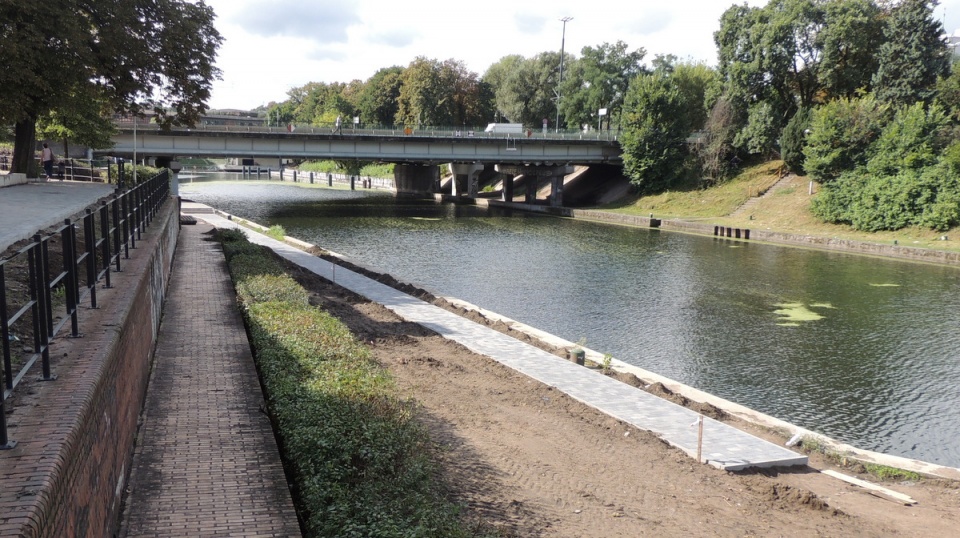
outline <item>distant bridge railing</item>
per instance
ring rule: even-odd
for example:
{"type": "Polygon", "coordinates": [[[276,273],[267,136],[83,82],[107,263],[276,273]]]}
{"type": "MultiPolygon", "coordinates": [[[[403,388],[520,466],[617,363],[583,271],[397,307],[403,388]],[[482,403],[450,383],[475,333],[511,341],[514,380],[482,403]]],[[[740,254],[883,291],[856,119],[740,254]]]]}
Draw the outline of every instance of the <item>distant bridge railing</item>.
{"type": "MultiPolygon", "coordinates": [[[[404,137],[505,139],[523,138],[545,140],[578,140],[619,141],[619,130],[569,130],[555,131],[529,128],[520,133],[485,132],[483,126],[476,127],[466,126],[405,126],[363,125],[343,124],[339,130],[333,125],[319,125],[291,124],[283,126],[261,126],[201,124],[194,126],[173,128],[178,131],[185,130],[215,133],[247,133],[300,135],[335,134],[378,137],[404,137]]],[[[129,120],[115,121],[115,127],[123,130],[154,131],[163,131],[161,127],[154,123],[142,123],[129,120]]]]}
{"type": "Polygon", "coordinates": [[[160,174],[129,189],[118,189],[111,199],[87,208],[82,218],[75,222],[68,219],[51,233],[34,235],[32,240],[9,257],[0,259],[0,332],[3,366],[0,372],[3,388],[3,397],[0,401],[0,449],[13,448],[17,443],[8,438],[4,404],[32,367],[39,361],[42,369],[40,380],[49,381],[56,379],[50,369],[50,344],[66,324],[70,322],[70,336],[79,337],[79,306],[88,299],[90,308],[97,308],[97,284],[103,280],[105,288],[111,288],[111,272],[121,270],[122,259],[129,259],[130,252],[169,195],[169,172],[165,169],[160,174]],[[52,267],[51,251],[56,248],[62,260],[62,267],[52,267]],[[16,332],[25,335],[31,333],[30,342],[20,342],[16,332]],[[24,297],[24,291],[29,291],[29,298],[24,297]]]}

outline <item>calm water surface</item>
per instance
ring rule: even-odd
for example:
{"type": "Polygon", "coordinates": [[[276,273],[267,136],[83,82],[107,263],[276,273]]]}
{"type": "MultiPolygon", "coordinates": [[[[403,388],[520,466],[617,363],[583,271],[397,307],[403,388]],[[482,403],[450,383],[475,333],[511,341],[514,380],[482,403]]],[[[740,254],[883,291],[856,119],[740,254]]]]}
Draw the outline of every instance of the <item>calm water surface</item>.
{"type": "Polygon", "coordinates": [[[284,226],[290,235],[352,257],[360,263],[440,294],[457,297],[573,341],[585,338],[589,348],[859,447],[959,467],[960,463],[960,269],[612,226],[478,208],[394,200],[391,196],[263,183],[191,183],[182,179],[181,195],[263,224],[284,226]]]}

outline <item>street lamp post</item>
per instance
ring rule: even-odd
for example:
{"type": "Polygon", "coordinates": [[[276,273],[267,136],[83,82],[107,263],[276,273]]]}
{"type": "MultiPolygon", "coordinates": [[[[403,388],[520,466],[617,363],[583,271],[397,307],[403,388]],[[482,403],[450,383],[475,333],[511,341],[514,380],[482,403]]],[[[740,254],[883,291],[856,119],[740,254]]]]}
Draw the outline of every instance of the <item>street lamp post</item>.
{"type": "Polygon", "coordinates": [[[559,132],[559,126],[561,94],[561,88],[563,73],[564,54],[565,36],[565,29],[566,23],[573,19],[572,17],[566,16],[560,19],[563,24],[563,30],[562,35],[560,61],[558,86],[556,91],[557,97],[556,103],[557,107],[556,126],[556,132],[559,132]]]}

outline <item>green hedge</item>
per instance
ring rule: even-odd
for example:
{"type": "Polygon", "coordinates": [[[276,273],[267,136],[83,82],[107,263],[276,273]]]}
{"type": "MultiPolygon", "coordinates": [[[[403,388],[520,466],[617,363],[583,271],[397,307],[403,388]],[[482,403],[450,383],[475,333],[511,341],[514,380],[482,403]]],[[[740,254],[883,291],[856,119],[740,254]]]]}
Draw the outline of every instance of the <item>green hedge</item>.
{"type": "Polygon", "coordinates": [[[444,498],[437,483],[435,466],[428,456],[429,437],[412,418],[412,403],[398,400],[391,378],[371,357],[368,349],[337,319],[309,304],[307,292],[282,271],[280,263],[263,249],[247,242],[243,234],[233,231],[220,234],[251,339],[271,415],[279,435],[285,460],[295,479],[299,511],[309,536],[363,537],[455,537],[468,535],[458,520],[458,507],[444,498]]]}

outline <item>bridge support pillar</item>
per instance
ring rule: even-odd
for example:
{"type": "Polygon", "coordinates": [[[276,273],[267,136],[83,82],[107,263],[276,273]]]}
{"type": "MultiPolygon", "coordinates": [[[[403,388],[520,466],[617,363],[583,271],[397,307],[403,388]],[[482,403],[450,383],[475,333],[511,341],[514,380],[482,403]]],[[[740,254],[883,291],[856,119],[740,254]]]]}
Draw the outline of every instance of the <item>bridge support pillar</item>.
{"type": "MultiPolygon", "coordinates": [[[[525,198],[525,204],[536,204],[536,194],[541,178],[550,178],[551,184],[551,193],[549,199],[550,205],[554,207],[562,207],[563,197],[563,186],[565,176],[574,172],[574,168],[569,165],[533,165],[529,166],[513,165],[498,165],[497,170],[501,173],[515,175],[523,175],[527,186],[525,198]]],[[[506,200],[506,191],[503,196],[506,200]]],[[[512,200],[512,187],[510,196],[512,200]]],[[[505,191],[507,182],[504,183],[505,191]]]]}
{"type": "Polygon", "coordinates": [[[395,164],[394,169],[394,180],[396,187],[396,191],[398,195],[424,195],[436,192],[436,186],[439,181],[439,166],[433,165],[395,164]]]}
{"type": "Polygon", "coordinates": [[[514,194],[514,176],[509,174],[504,174],[502,181],[501,201],[508,202],[512,202],[514,194]]]}
{"type": "Polygon", "coordinates": [[[476,197],[479,192],[479,175],[485,167],[481,164],[475,163],[452,163],[449,165],[453,175],[452,188],[452,195],[456,196],[460,195],[461,190],[457,187],[465,183],[466,187],[466,193],[468,197],[476,197]],[[461,178],[465,181],[461,184],[461,178]]]}

